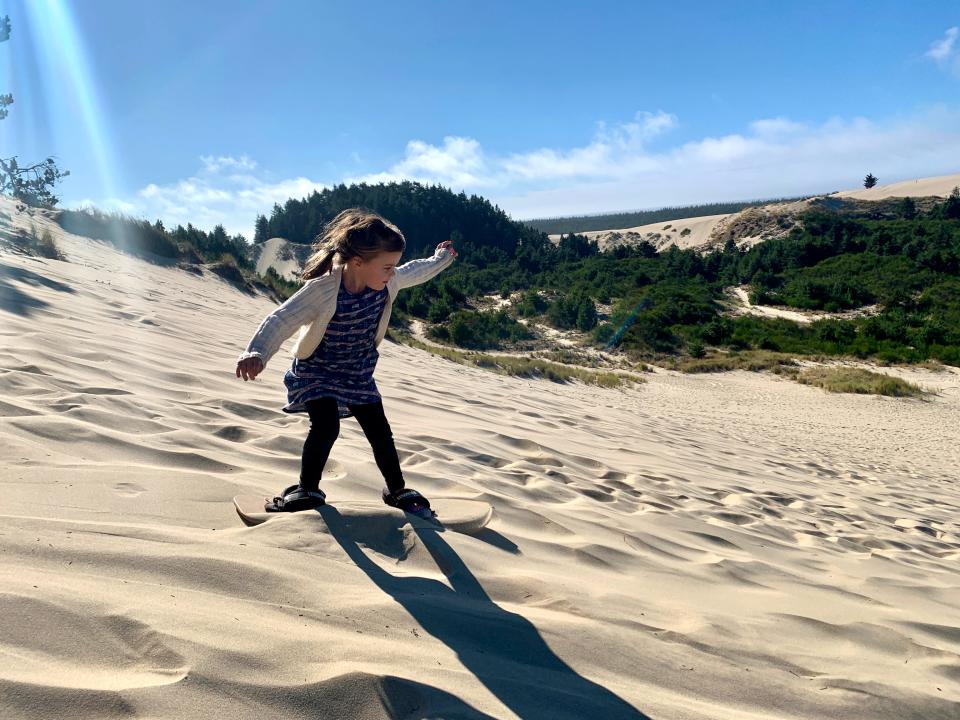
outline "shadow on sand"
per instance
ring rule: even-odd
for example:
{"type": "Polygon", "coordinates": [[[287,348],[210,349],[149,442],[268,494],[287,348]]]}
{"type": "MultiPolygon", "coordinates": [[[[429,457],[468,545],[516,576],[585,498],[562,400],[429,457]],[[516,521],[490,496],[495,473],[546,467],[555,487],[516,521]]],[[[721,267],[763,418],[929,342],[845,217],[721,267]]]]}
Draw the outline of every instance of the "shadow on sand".
{"type": "MultiPolygon", "coordinates": [[[[416,523],[414,530],[451,585],[429,578],[394,576],[378,566],[358,546],[348,520],[331,505],[318,508],[332,535],[348,555],[382,591],[394,598],[426,631],[455,651],[461,663],[507,707],[523,720],[602,718],[606,720],[651,720],[648,716],[602,686],[580,675],[551,650],[531,623],[520,615],[504,610],[493,602],[463,562],[442,537],[443,532],[416,523]]],[[[400,533],[405,521],[397,519],[396,533],[400,533]]]]}

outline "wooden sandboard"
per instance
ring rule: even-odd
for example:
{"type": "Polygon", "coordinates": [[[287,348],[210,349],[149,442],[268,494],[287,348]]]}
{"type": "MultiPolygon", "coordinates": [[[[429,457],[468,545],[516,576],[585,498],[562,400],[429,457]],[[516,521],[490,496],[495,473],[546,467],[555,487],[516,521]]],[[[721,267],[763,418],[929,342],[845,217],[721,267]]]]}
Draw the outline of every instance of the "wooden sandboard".
{"type": "MultiPolygon", "coordinates": [[[[438,515],[431,521],[381,503],[373,502],[351,501],[328,502],[327,504],[337,509],[349,510],[353,513],[372,512],[391,512],[403,517],[413,525],[430,528],[442,528],[464,533],[476,532],[484,528],[490,521],[494,514],[493,508],[488,502],[458,498],[431,498],[431,507],[438,515]]],[[[274,518],[304,513],[323,513],[323,507],[291,513],[281,512],[266,512],[263,505],[272,498],[254,494],[243,494],[234,497],[233,502],[239,516],[247,526],[257,525],[274,518]]]]}

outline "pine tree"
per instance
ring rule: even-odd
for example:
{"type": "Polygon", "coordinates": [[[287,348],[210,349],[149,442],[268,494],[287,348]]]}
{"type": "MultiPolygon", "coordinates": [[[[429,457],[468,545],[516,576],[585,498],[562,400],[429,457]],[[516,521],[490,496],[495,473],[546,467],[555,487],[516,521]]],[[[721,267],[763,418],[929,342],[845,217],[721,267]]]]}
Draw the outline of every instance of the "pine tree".
{"type": "Polygon", "coordinates": [[[906,219],[911,220],[917,216],[917,212],[915,203],[911,197],[904,197],[899,204],[899,212],[902,217],[906,219]]]}
{"type": "Polygon", "coordinates": [[[960,219],[960,186],[955,186],[955,187],[944,204],[943,209],[943,216],[947,219],[960,219]]]}
{"type": "Polygon", "coordinates": [[[264,242],[269,238],[269,222],[265,215],[258,214],[256,219],[255,228],[255,233],[253,241],[256,244],[264,242]]]}
{"type": "Polygon", "coordinates": [[[868,189],[873,187],[877,184],[878,180],[872,173],[868,173],[864,180],[864,187],[868,189]]]}

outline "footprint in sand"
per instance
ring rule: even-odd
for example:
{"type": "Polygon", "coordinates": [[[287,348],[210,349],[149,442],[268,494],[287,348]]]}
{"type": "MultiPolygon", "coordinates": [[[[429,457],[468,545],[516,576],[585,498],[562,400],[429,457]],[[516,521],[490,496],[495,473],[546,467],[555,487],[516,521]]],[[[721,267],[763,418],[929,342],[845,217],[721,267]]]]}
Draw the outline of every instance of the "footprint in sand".
{"type": "Polygon", "coordinates": [[[146,491],[146,488],[132,482],[119,482],[114,484],[113,488],[116,493],[124,497],[135,497],[146,491]]]}

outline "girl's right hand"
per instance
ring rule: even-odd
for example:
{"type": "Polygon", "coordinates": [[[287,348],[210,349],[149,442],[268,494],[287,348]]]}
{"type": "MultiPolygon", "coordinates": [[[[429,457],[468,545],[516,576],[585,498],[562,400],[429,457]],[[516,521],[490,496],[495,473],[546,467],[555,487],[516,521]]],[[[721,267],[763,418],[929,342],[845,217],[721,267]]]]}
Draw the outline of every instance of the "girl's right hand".
{"type": "Polygon", "coordinates": [[[244,381],[253,380],[263,370],[264,366],[260,358],[254,357],[249,357],[237,362],[236,375],[238,378],[243,377],[244,381]]]}

